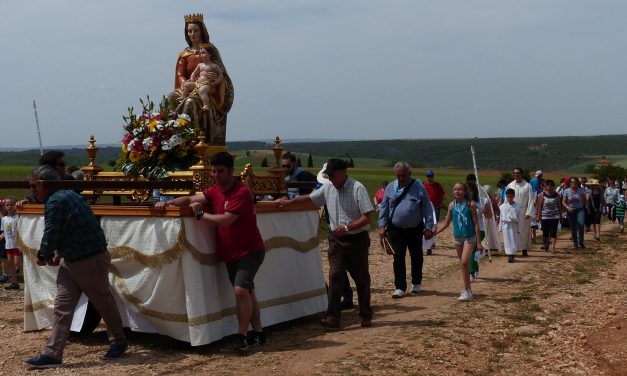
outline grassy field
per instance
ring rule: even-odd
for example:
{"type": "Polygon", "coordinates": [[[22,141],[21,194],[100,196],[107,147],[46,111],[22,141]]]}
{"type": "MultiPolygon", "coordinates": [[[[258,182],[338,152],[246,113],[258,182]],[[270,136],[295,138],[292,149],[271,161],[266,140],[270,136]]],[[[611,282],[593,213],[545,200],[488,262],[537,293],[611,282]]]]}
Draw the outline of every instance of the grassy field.
{"type": "MultiPolygon", "coordinates": [[[[0,180],[25,180],[27,175],[33,168],[29,166],[2,166],[0,169],[0,180]]],[[[27,191],[20,189],[0,189],[0,198],[14,197],[19,199],[25,197],[27,191]]]]}

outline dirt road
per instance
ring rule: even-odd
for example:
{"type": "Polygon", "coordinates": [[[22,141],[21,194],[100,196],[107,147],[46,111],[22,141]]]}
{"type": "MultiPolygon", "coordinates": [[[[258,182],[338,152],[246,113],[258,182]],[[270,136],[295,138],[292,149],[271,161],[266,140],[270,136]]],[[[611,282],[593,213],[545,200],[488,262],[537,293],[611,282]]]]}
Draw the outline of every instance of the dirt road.
{"type": "MultiPolygon", "coordinates": [[[[372,328],[360,328],[357,311],[344,311],[342,331],[326,331],[318,325],[319,316],[305,318],[267,328],[268,343],[244,356],[235,355],[230,349],[230,338],[210,345],[194,348],[163,336],[131,333],[129,354],[115,363],[99,359],[108,347],[103,330],[85,339],[71,339],[66,350],[64,368],[44,371],[38,374],[106,374],[124,375],[197,374],[236,375],[246,374],[311,375],[457,375],[461,374],[478,375],[498,374],[521,375],[627,375],[627,236],[621,236],[613,226],[605,224],[601,243],[589,241],[585,252],[568,249],[568,235],[563,235],[556,254],[534,249],[527,258],[519,258],[515,264],[508,264],[503,256],[493,257],[493,263],[481,260],[479,279],[473,286],[475,301],[460,304],[456,299],[462,286],[458,263],[450,237],[440,238],[434,255],[425,257],[423,291],[418,295],[395,300],[390,297],[393,289],[391,259],[374,244],[371,250],[372,297],[375,314],[372,328]]],[[[0,347],[0,376],[27,373],[21,362],[41,350],[49,331],[22,333],[22,299],[20,293],[0,290],[0,347]]]]}

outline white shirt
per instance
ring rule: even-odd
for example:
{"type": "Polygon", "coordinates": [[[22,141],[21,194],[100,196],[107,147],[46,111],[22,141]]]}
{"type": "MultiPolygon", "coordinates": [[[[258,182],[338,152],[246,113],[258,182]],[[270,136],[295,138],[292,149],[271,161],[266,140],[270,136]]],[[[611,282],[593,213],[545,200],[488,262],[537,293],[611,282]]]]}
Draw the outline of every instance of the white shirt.
{"type": "MultiPolygon", "coordinates": [[[[316,206],[322,206],[326,204],[329,218],[331,232],[337,228],[348,224],[356,220],[363,214],[369,213],[374,210],[365,186],[359,182],[356,181],[349,176],[341,189],[337,190],[331,182],[327,183],[318,189],[313,191],[309,196],[316,206]]],[[[369,223],[360,228],[351,230],[349,233],[354,234],[369,229],[369,223]]]]}
{"type": "Polygon", "coordinates": [[[17,248],[17,221],[18,217],[16,214],[12,216],[7,216],[3,217],[0,225],[0,229],[3,233],[5,238],[6,244],[5,249],[13,249],[17,248]]]}

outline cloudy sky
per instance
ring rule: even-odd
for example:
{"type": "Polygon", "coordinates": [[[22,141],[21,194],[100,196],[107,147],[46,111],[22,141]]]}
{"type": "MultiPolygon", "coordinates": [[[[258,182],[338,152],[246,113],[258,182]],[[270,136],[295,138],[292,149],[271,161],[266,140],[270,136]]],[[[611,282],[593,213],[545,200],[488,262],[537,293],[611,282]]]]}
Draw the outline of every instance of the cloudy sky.
{"type": "Polygon", "coordinates": [[[183,1],[161,0],[30,0],[0,2],[0,86],[1,90],[0,147],[32,147],[37,145],[32,100],[36,98],[44,145],[84,144],[92,132],[100,144],[119,142],[123,114],[149,93],[154,99],[172,91],[177,54],[185,47],[183,14],[202,11],[213,43],[218,47],[235,87],[235,103],[229,115],[227,141],[280,138],[371,139],[583,135],[627,133],[627,1],[531,0],[457,0],[345,0],[183,1]]]}

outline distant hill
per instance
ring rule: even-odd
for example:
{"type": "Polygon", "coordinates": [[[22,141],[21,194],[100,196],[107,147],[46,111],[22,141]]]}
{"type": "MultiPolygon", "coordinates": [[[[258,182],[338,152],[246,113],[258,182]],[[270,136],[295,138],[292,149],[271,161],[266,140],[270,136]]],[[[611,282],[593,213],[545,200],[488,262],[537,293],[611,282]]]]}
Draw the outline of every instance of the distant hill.
{"type": "Polygon", "coordinates": [[[565,170],[572,166],[588,163],[595,164],[590,155],[627,155],[627,135],[605,135],[601,136],[526,138],[493,138],[402,140],[354,141],[317,143],[283,143],[287,151],[312,153],[318,155],[333,155],[343,157],[365,157],[386,160],[392,162],[403,160],[407,161],[418,167],[427,166],[442,168],[458,168],[467,169],[472,168],[472,159],[469,146],[474,146],[478,167],[487,170],[508,170],[516,166],[525,168],[551,170],[565,170]]]}
{"type": "MultiPolygon", "coordinates": [[[[508,170],[515,166],[526,168],[563,171],[575,166],[582,169],[587,163],[594,164],[593,155],[627,155],[627,135],[606,135],[602,136],[562,137],[446,139],[347,141],[301,142],[284,142],[283,147],[288,151],[330,156],[380,159],[391,163],[401,160],[408,161],[417,167],[458,168],[467,169],[472,168],[471,145],[475,148],[478,166],[485,170],[508,170]]],[[[39,150],[0,152],[0,165],[35,166],[39,158],[39,150]]],[[[261,141],[240,141],[226,143],[229,150],[237,151],[271,149],[274,143],[261,141]]],[[[85,148],[75,148],[64,149],[68,165],[84,166],[88,162],[85,148]]],[[[120,147],[100,147],[97,156],[97,163],[104,166],[118,158],[120,147]]]]}

